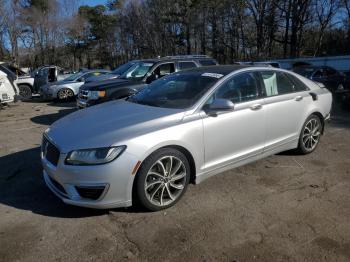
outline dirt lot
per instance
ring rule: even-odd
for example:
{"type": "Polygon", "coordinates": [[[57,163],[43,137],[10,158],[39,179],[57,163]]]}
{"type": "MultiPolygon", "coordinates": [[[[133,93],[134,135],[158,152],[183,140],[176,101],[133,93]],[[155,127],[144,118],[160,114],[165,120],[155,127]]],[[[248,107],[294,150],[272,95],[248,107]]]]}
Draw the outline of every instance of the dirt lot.
{"type": "Polygon", "coordinates": [[[35,101],[28,103],[22,102],[0,111],[0,261],[120,261],[124,260],[165,261],[350,261],[350,115],[344,112],[336,114],[316,152],[307,156],[300,156],[289,153],[274,156],[247,166],[216,176],[196,186],[191,186],[182,200],[173,208],[157,213],[145,213],[133,208],[99,211],[65,205],[48,190],[43,182],[39,157],[39,149],[42,133],[52,122],[74,110],[74,103],[53,104],[35,101]]]}

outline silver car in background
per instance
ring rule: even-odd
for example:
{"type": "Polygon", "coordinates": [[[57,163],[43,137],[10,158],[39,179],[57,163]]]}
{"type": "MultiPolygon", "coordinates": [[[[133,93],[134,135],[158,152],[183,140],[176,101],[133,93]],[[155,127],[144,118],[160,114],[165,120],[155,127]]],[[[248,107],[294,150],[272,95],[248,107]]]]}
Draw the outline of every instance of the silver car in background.
{"type": "Polygon", "coordinates": [[[110,70],[90,70],[81,72],[71,75],[66,78],[62,80],[44,85],[40,89],[40,95],[45,99],[52,99],[65,100],[70,99],[74,97],[79,94],[79,89],[85,82],[85,81],[91,77],[98,76],[110,73],[110,70]]]}
{"type": "Polygon", "coordinates": [[[319,143],[325,122],[330,116],[332,96],[328,90],[297,74],[280,69],[261,67],[233,66],[215,66],[195,69],[172,74],[155,81],[135,95],[126,100],[113,101],[76,112],[56,122],[44,133],[41,156],[46,184],[64,203],[94,208],[109,208],[129,206],[136,202],[148,209],[155,211],[172,206],[182,197],[189,183],[199,183],[212,176],[227,170],[286,150],[295,149],[304,154],[313,152],[319,143]]]}

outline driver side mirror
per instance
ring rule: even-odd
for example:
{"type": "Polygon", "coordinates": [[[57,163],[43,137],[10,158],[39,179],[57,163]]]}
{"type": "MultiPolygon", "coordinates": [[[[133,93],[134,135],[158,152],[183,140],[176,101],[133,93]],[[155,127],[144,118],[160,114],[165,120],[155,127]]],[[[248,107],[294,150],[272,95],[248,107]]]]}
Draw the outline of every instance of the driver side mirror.
{"type": "Polygon", "coordinates": [[[149,84],[157,79],[157,77],[155,73],[153,73],[146,78],[146,83],[149,84]]]}
{"type": "Polygon", "coordinates": [[[213,102],[205,107],[204,110],[208,115],[216,115],[216,113],[221,112],[232,111],[234,110],[234,106],[233,102],[227,99],[214,99],[213,102]]]}

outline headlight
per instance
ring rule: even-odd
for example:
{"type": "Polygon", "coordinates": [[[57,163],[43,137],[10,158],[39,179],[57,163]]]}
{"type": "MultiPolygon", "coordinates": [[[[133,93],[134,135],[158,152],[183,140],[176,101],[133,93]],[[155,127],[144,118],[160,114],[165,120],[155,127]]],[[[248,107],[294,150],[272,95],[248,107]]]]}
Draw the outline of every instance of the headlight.
{"type": "Polygon", "coordinates": [[[106,93],[106,91],[89,91],[88,97],[91,99],[96,100],[100,98],[105,97],[106,93]]]}
{"type": "Polygon", "coordinates": [[[108,163],[114,160],[123,153],[123,152],[126,148],[126,146],[118,146],[116,147],[111,147],[91,149],[87,149],[71,151],[67,156],[65,162],[68,165],[96,165],[108,163]]]}

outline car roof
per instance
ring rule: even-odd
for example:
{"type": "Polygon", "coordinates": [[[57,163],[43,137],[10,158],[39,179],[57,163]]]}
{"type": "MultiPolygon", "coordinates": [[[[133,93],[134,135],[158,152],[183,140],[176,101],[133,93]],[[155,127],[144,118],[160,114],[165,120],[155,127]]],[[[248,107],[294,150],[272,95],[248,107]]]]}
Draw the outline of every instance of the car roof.
{"type": "Polygon", "coordinates": [[[311,65],[310,65],[301,65],[303,66],[298,66],[294,68],[296,69],[300,68],[304,68],[319,69],[330,68],[334,69],[332,67],[328,66],[311,65]]]}
{"type": "Polygon", "coordinates": [[[110,70],[102,69],[92,69],[84,71],[81,73],[85,73],[98,72],[112,72],[110,70]]]}
{"type": "Polygon", "coordinates": [[[214,66],[209,66],[199,67],[182,71],[183,72],[188,72],[207,73],[214,73],[218,74],[227,75],[235,71],[246,68],[256,68],[256,67],[248,65],[216,65],[214,66]]]}
{"type": "Polygon", "coordinates": [[[194,57],[188,56],[190,57],[182,56],[176,56],[172,57],[170,56],[168,57],[159,58],[153,59],[148,59],[134,60],[137,62],[146,62],[153,63],[166,62],[183,61],[193,61],[206,60],[217,61],[213,58],[209,57],[198,57],[192,56],[194,57]]]}

